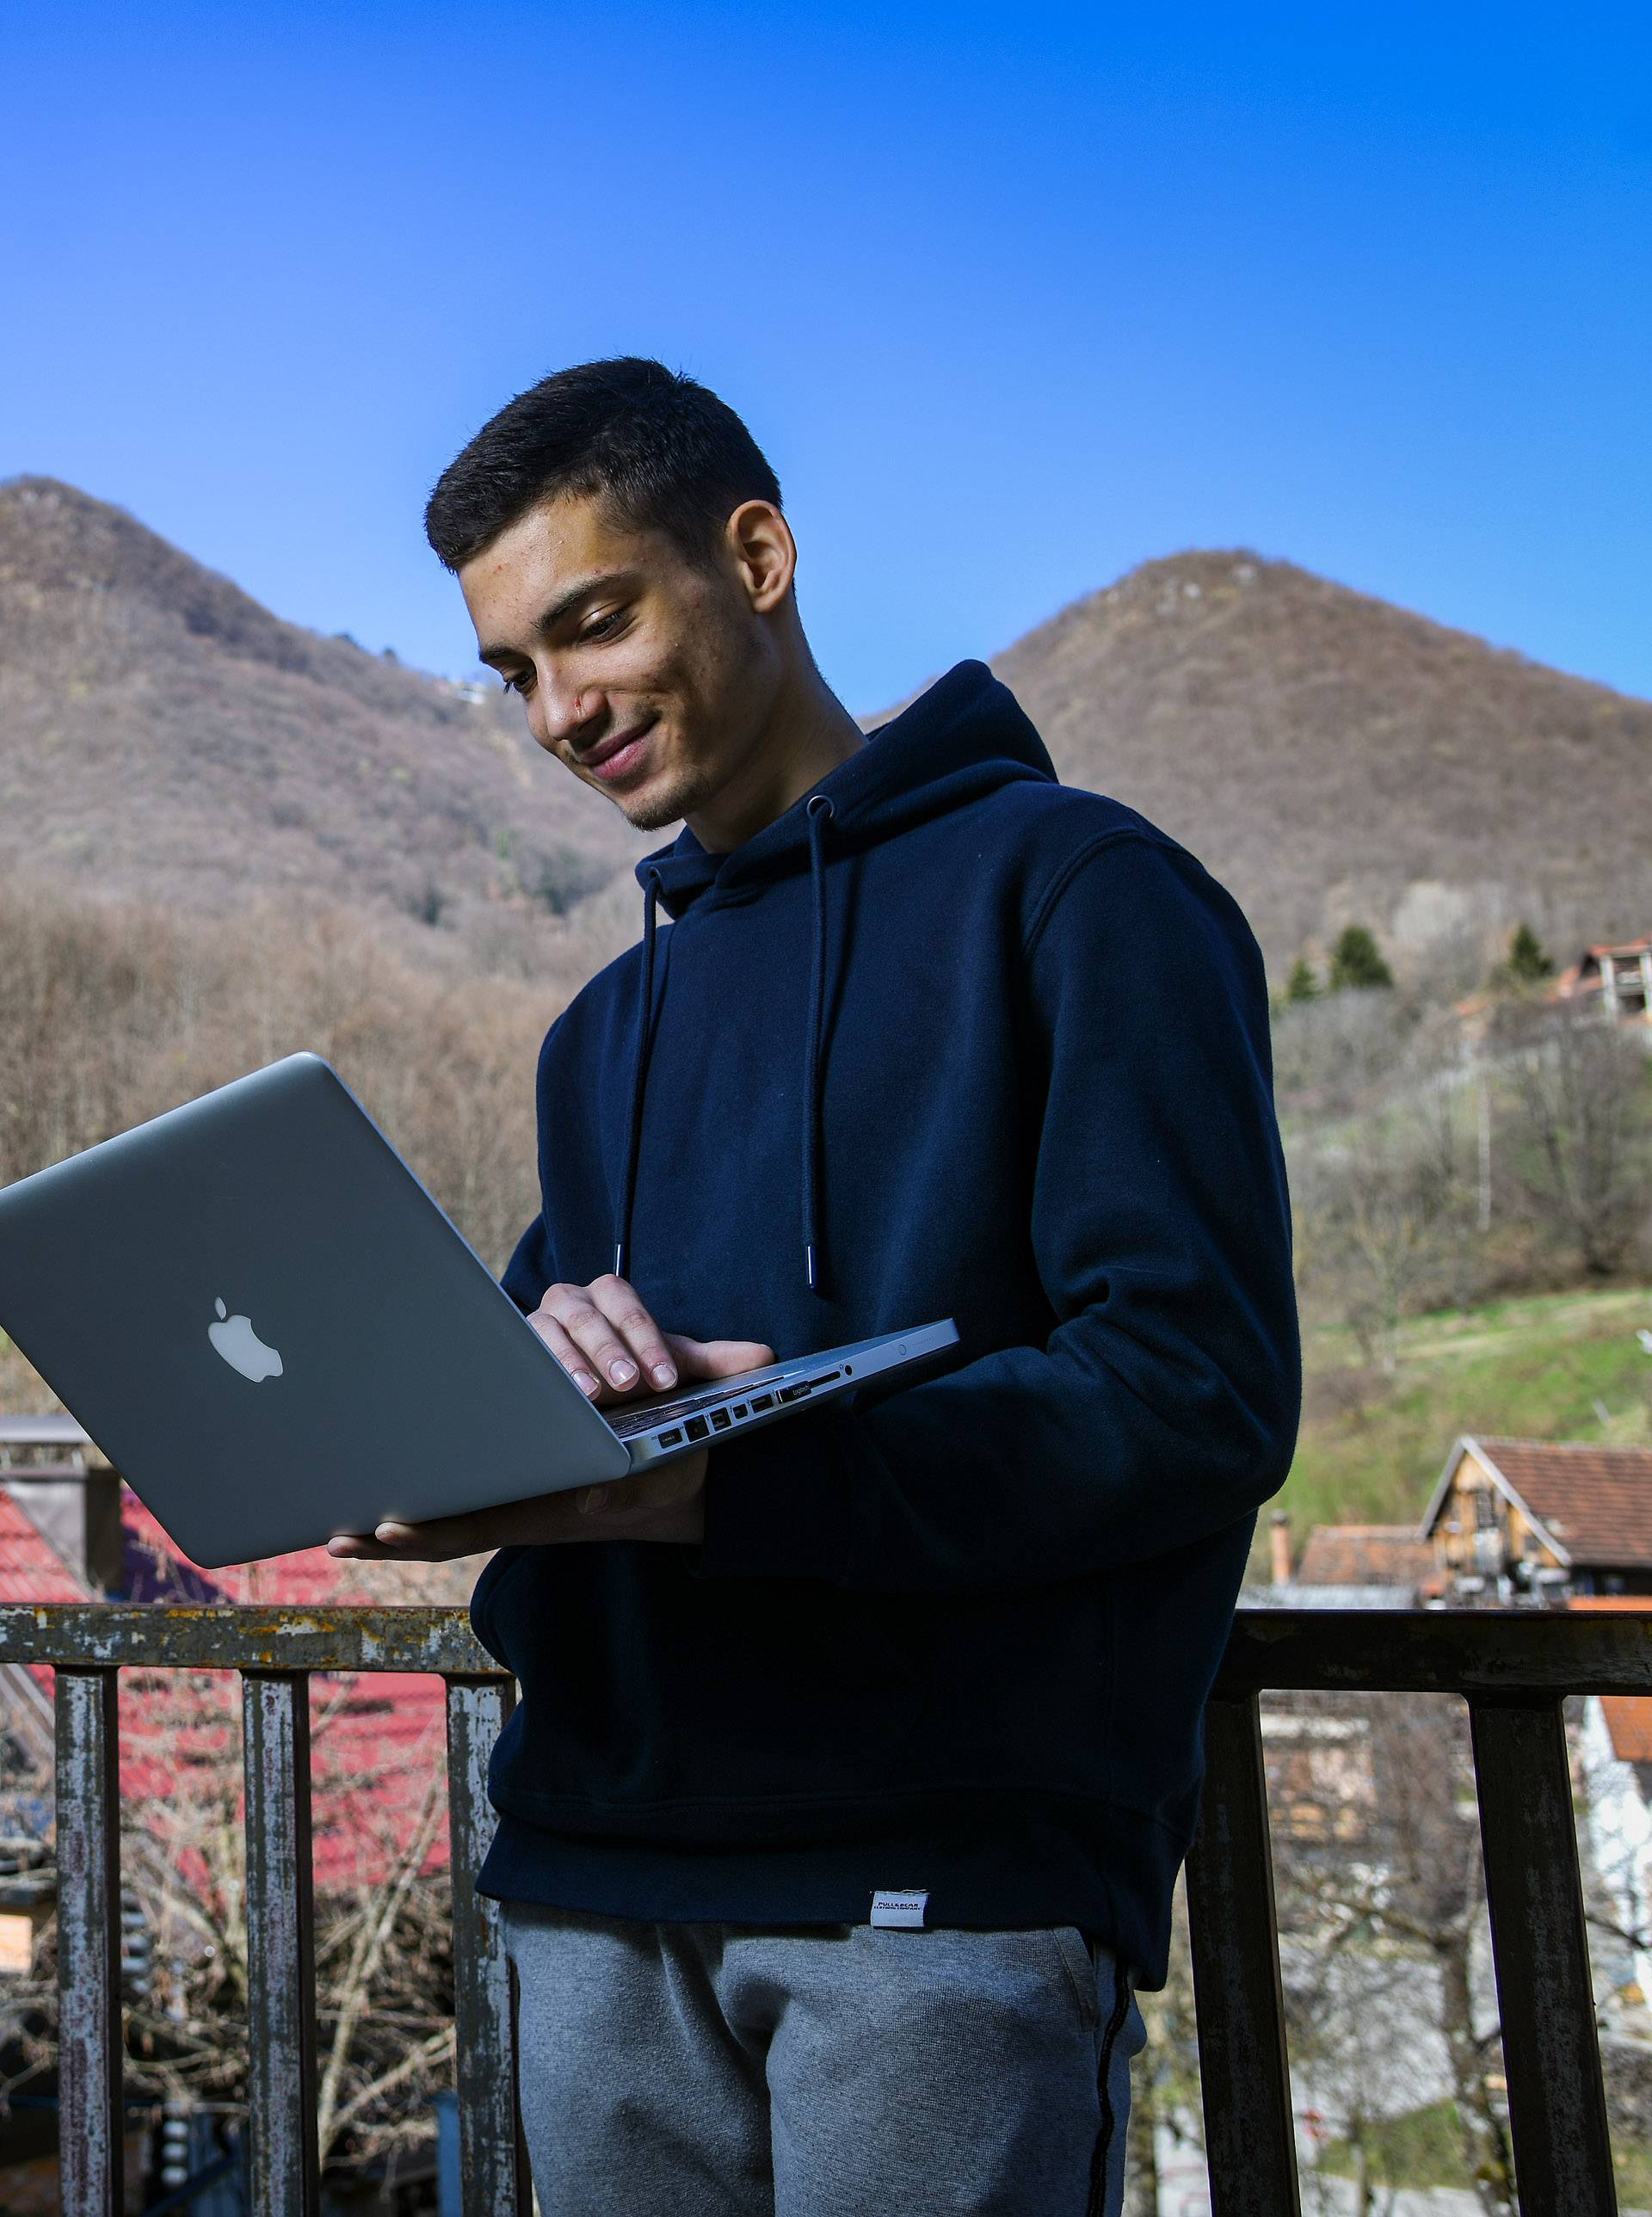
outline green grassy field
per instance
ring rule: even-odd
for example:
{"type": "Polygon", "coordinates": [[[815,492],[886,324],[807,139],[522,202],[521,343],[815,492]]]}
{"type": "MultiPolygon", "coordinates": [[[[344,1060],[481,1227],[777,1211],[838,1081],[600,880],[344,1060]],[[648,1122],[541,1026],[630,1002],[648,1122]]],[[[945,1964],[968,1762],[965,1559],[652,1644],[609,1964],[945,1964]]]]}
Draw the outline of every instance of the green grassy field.
{"type": "Polygon", "coordinates": [[[1411,1319],[1401,1336],[1396,1368],[1390,1374],[1364,1369],[1350,1334],[1324,1329],[1309,1336],[1304,1419],[1292,1472],[1275,1506],[1290,1511],[1298,1541],[1314,1524],[1347,1522],[1400,1522],[1420,1515],[1456,1437],[1464,1432],[1608,1443],[1652,1444],[1652,1360],[1637,1343],[1637,1328],[1652,1327],[1652,1287],[1538,1296],[1411,1319]]]}
{"type": "MultiPolygon", "coordinates": [[[[1374,2127],[1367,2140],[1370,2183],[1388,2189],[1445,2187],[1469,2189],[1475,2184],[1465,2163],[1453,2103],[1447,2100],[1374,2127]]],[[[1630,2204],[1643,2208],[1652,2196],[1652,2152],[1638,2142],[1614,2142],[1612,2152],[1618,2196],[1628,2217],[1630,2204]]],[[[1346,2141],[1331,2142],[1321,2153],[1316,2168],[1334,2177],[1352,2177],[1355,2168],[1352,2150],[1346,2141]]]]}

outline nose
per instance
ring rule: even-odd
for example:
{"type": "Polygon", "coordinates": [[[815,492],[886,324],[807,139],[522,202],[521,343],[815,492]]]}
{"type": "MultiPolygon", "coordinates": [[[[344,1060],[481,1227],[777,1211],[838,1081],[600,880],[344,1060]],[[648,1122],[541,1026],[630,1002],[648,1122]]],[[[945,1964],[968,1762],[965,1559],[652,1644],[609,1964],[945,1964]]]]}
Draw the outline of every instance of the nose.
{"type": "Polygon", "coordinates": [[[558,676],[553,670],[541,670],[531,704],[537,711],[539,729],[535,732],[541,745],[550,750],[563,741],[571,741],[602,715],[602,695],[587,689],[581,691],[558,676]]]}

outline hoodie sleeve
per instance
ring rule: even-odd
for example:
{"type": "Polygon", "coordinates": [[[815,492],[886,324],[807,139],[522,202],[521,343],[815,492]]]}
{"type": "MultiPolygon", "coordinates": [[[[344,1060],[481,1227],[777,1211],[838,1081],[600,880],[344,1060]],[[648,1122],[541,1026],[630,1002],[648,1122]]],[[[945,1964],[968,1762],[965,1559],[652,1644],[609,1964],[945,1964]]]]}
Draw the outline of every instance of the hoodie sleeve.
{"type": "Polygon", "coordinates": [[[542,1209],[521,1235],[499,1283],[526,1317],[536,1310],[547,1288],[558,1279],[542,1209]]]}
{"type": "Polygon", "coordinates": [[[814,1577],[865,1590],[951,1591],[1052,1581],[1150,1559],[1248,1516],[1284,1481],[1294,1445],[1301,1383],[1287,1193],[1272,1101],[1266,996],[1259,953],[1236,905],[1183,850],[1136,834],[1110,832],[1077,851],[1041,899],[1026,931],[1027,979],[1046,1076],[1030,1226],[1038,1268],[1056,1324],[1044,1345],[1010,1346],[857,1411],[848,1404],[711,1449],[701,1576],[814,1577]]]}

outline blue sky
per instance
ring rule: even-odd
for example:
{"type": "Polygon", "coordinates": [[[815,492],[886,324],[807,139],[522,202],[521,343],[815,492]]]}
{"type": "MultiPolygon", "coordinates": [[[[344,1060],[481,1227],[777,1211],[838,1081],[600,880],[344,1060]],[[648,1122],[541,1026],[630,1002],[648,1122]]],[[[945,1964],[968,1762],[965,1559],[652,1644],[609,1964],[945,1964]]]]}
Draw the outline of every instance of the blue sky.
{"type": "Polygon", "coordinates": [[[290,618],[457,673],[473,645],[455,590],[422,545],[422,498],[452,452],[507,397],[554,366],[601,353],[655,353],[710,382],[745,415],[776,464],[802,550],[801,605],[824,670],[854,709],[874,710],[966,653],[987,653],[1139,560],[1191,546],[1247,544],[1630,690],[1652,695],[1652,14],[1642,8],[1247,6],[735,6],[195,7],[0,9],[0,473],[47,472],[117,502],[290,618]]]}

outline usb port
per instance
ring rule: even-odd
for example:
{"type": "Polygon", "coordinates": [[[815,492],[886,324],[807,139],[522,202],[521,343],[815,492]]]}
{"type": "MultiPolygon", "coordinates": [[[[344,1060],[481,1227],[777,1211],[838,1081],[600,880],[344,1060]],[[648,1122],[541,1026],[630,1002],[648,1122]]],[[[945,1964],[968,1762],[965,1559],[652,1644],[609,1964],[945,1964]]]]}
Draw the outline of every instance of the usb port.
{"type": "Polygon", "coordinates": [[[686,1427],[686,1435],[689,1441],[696,1442],[705,1439],[708,1436],[709,1428],[705,1418],[697,1417],[690,1419],[686,1427]]]}
{"type": "Polygon", "coordinates": [[[712,1411],[710,1421],[714,1430],[721,1432],[727,1430],[731,1423],[730,1412],[727,1409],[712,1411]]]}
{"type": "Polygon", "coordinates": [[[753,1414],[766,1411],[774,1405],[774,1396],[767,1393],[752,1398],[750,1406],[753,1414]]]}
{"type": "Polygon", "coordinates": [[[684,1435],[680,1427],[659,1435],[658,1444],[663,1448],[674,1448],[683,1443],[684,1435]]]}
{"type": "Polygon", "coordinates": [[[777,1396],[778,1401],[783,1405],[793,1403],[805,1398],[811,1390],[811,1383],[804,1382],[781,1389],[777,1396]]]}

